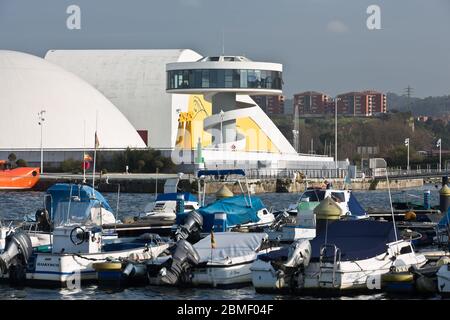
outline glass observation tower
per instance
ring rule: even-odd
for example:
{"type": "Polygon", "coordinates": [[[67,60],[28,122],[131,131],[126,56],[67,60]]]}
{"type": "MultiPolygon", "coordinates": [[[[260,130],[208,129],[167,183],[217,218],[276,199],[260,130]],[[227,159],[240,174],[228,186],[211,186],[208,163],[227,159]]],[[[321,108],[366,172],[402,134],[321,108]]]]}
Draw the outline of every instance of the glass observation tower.
{"type": "Polygon", "coordinates": [[[215,147],[224,150],[235,150],[245,145],[245,137],[236,130],[236,119],[242,115],[237,111],[249,107],[254,107],[255,104],[237,101],[236,95],[280,95],[282,91],[282,65],[277,63],[256,62],[241,56],[216,56],[214,57],[206,57],[194,62],[186,62],[170,63],[166,65],[167,79],[166,92],[176,94],[201,94],[212,106],[212,115],[204,120],[204,129],[212,134],[212,142],[215,147]]]}

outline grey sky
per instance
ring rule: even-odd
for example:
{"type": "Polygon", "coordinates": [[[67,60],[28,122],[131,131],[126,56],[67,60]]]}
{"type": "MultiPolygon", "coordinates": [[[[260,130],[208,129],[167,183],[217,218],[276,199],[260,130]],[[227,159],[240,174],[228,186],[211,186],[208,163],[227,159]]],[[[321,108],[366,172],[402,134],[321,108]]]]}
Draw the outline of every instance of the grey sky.
{"type": "Polygon", "coordinates": [[[43,56],[48,49],[139,48],[191,48],[204,55],[220,54],[222,50],[222,28],[225,35],[225,54],[242,54],[256,60],[280,62],[284,64],[285,94],[289,97],[296,92],[306,90],[324,91],[332,95],[349,90],[375,89],[400,93],[409,84],[415,89],[414,95],[421,96],[450,94],[450,0],[229,0],[36,0],[0,0],[0,48],[28,52],[43,56]],[[71,3],[81,6],[82,30],[67,30],[66,25],[66,9],[71,3]],[[374,3],[381,7],[381,30],[369,31],[366,26],[366,8],[374,3]]]}

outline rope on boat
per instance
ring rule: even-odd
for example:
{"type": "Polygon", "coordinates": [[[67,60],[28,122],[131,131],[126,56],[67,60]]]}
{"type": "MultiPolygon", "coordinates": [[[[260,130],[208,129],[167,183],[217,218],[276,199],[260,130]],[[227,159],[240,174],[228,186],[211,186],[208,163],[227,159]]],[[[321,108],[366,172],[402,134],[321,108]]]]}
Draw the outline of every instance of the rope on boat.
{"type": "Polygon", "coordinates": [[[77,253],[74,253],[72,254],[80,258],[91,261],[112,261],[111,258],[112,257],[102,258],[91,258],[83,256],[77,253]]]}

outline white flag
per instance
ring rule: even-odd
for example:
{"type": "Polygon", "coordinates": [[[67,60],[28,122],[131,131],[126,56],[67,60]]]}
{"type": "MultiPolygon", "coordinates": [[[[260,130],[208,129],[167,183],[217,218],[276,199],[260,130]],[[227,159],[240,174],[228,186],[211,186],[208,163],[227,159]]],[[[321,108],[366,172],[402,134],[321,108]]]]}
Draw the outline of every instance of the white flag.
{"type": "Polygon", "coordinates": [[[441,147],[441,138],[437,140],[436,147],[441,147]]]}
{"type": "Polygon", "coordinates": [[[409,146],[409,138],[406,138],[404,142],[405,146],[409,146]]]}

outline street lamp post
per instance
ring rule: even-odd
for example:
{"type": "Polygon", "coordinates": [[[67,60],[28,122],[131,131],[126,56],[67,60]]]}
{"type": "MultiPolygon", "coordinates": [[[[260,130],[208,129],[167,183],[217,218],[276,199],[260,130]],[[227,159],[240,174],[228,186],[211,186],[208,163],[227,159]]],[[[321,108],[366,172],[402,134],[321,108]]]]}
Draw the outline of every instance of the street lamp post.
{"type": "Polygon", "coordinates": [[[43,125],[45,121],[44,115],[46,111],[47,110],[40,110],[42,111],[38,112],[38,124],[40,127],[40,172],[42,175],[43,171],[43,125]]]}
{"type": "Polygon", "coordinates": [[[442,141],[440,137],[437,142],[437,147],[439,147],[439,172],[443,171],[442,170],[442,149],[441,144],[442,146],[442,141]]]}
{"type": "Polygon", "coordinates": [[[408,138],[406,138],[405,141],[405,145],[407,148],[407,173],[409,173],[410,169],[409,161],[410,145],[409,147],[410,143],[410,139],[408,138]]]}
{"type": "Polygon", "coordinates": [[[221,136],[220,134],[221,139],[220,144],[221,142],[221,149],[223,149],[223,124],[224,112],[222,109],[219,114],[220,114],[221,121],[220,122],[220,130],[221,136]]]}

